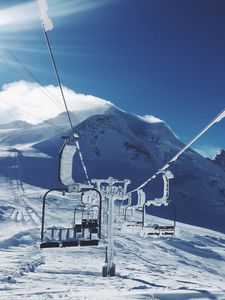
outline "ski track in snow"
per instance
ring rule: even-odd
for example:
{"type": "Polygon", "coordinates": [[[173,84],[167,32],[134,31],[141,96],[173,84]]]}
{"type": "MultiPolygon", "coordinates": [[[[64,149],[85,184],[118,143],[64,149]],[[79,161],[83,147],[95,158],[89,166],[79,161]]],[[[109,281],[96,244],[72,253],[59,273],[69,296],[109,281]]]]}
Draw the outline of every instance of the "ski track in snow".
{"type": "MultiPolygon", "coordinates": [[[[202,299],[225,299],[225,235],[205,229],[178,223],[176,237],[156,238],[143,238],[137,233],[132,233],[116,230],[115,237],[115,250],[116,276],[111,278],[102,278],[101,271],[105,256],[105,246],[103,242],[97,247],[86,247],[39,250],[41,205],[41,196],[45,194],[43,190],[24,184],[20,181],[20,176],[18,170],[20,153],[11,151],[10,156],[14,158],[9,170],[12,180],[4,177],[0,178],[1,189],[0,208],[3,213],[0,218],[0,299],[119,299],[202,299]],[[8,278],[12,279],[9,283],[8,278]]],[[[52,207],[49,217],[56,220],[62,219],[66,210],[59,198],[53,201],[49,201],[47,208],[52,207]]],[[[154,222],[159,222],[160,218],[154,218],[154,222]]]]}

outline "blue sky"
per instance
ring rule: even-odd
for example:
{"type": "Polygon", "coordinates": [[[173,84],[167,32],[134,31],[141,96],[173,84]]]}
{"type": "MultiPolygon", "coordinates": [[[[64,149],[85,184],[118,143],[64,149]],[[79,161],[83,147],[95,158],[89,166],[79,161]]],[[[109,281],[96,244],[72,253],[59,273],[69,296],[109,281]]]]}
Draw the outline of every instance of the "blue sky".
{"type": "MultiPolygon", "coordinates": [[[[48,0],[49,14],[53,21],[54,27],[49,36],[63,83],[67,87],[79,93],[94,95],[101,98],[109,100],[126,111],[142,115],[153,115],[164,120],[180,138],[183,142],[187,142],[194,135],[225,107],[225,2],[220,0],[80,0],[48,0]]],[[[3,43],[2,48],[7,48],[15,54],[45,85],[56,84],[40,25],[34,1],[11,0],[0,2],[0,39],[3,43]]],[[[225,148],[225,121],[223,120],[208,131],[193,147],[211,155],[220,148],[225,148]]],[[[22,79],[22,75],[1,54],[0,59],[0,86],[22,79]]]]}

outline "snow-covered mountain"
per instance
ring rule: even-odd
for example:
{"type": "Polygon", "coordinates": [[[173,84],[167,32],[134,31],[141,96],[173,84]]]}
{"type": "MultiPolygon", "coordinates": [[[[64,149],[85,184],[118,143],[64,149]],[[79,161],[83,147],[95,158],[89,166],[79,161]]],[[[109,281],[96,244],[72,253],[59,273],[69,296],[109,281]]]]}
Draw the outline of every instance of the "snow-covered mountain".
{"type": "MultiPolygon", "coordinates": [[[[165,123],[153,118],[144,118],[124,112],[112,105],[103,106],[100,111],[73,112],[72,119],[77,128],[81,149],[91,178],[106,178],[110,176],[121,179],[128,178],[132,181],[130,189],[136,187],[155,172],[177,152],[183,145],[175,136],[165,123]]],[[[225,176],[224,170],[213,162],[202,157],[192,150],[188,150],[170,167],[175,176],[171,183],[171,198],[176,204],[177,219],[182,222],[205,227],[225,232],[225,188],[224,184],[225,176]]],[[[46,188],[58,186],[58,154],[62,144],[61,135],[70,134],[68,128],[68,122],[64,113],[55,118],[37,125],[31,125],[17,131],[2,143],[6,146],[20,151],[21,178],[26,183],[46,188]]],[[[159,177],[145,188],[148,199],[161,196],[163,189],[162,179],[159,177]]],[[[157,215],[173,218],[173,207],[163,208],[150,208],[150,212],[157,215]]],[[[85,180],[79,161],[75,159],[74,166],[74,179],[79,180],[85,180]]],[[[6,171],[9,158],[2,158],[2,166],[0,174],[9,176],[6,171]]]]}
{"type": "Polygon", "coordinates": [[[213,162],[219,166],[224,169],[225,172],[225,150],[223,149],[219,152],[221,153],[219,153],[213,158],[213,162]]]}
{"type": "Polygon", "coordinates": [[[4,124],[0,124],[0,130],[7,129],[24,129],[30,126],[30,124],[24,121],[19,120],[17,121],[16,121],[4,124]]]}

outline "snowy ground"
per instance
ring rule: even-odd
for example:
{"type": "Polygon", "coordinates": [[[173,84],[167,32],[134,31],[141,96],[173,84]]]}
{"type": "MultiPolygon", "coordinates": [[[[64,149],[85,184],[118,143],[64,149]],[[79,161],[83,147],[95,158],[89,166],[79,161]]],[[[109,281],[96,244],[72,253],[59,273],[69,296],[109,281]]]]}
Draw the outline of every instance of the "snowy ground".
{"type": "MultiPolygon", "coordinates": [[[[176,237],[158,238],[145,238],[136,233],[132,233],[116,230],[115,238],[116,254],[115,258],[116,268],[116,276],[112,278],[102,278],[101,271],[104,260],[105,245],[102,241],[99,247],[87,247],[39,250],[40,233],[41,199],[44,191],[24,184],[19,180],[18,165],[18,157],[13,151],[10,155],[15,155],[14,163],[8,170],[14,174],[14,180],[9,180],[4,177],[0,178],[1,193],[0,200],[0,299],[121,299],[225,299],[225,235],[216,232],[179,223],[177,224],[176,237]]],[[[65,209],[65,202],[56,199],[55,203],[50,201],[47,208],[52,210],[49,216],[58,220],[71,210],[65,209]]],[[[153,222],[160,222],[160,218],[155,218],[153,222]]]]}

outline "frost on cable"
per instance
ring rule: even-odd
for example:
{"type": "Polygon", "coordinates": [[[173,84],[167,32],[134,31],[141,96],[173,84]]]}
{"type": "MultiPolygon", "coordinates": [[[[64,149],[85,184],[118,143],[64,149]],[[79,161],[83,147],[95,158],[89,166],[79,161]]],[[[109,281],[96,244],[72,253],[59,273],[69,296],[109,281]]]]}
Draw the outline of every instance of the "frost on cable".
{"type": "Polygon", "coordinates": [[[37,1],[38,9],[39,7],[40,17],[41,21],[43,26],[46,32],[47,31],[52,30],[53,28],[53,24],[51,19],[49,18],[48,13],[48,9],[47,0],[35,0],[37,1]]]}
{"type": "Polygon", "coordinates": [[[77,148],[73,145],[66,144],[63,148],[62,153],[61,151],[60,168],[60,180],[63,184],[67,186],[71,185],[75,183],[72,177],[73,159],[74,156],[76,152],[77,148]]]}
{"type": "Polygon", "coordinates": [[[225,110],[219,114],[216,118],[213,123],[220,122],[224,117],[225,119],[225,110]]]}

